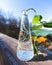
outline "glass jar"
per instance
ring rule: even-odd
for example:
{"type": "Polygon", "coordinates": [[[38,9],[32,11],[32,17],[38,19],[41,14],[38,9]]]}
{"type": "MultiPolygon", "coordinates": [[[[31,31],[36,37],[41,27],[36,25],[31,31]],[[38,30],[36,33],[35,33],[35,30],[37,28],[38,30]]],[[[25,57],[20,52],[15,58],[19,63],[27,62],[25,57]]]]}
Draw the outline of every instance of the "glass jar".
{"type": "Polygon", "coordinates": [[[22,17],[20,29],[19,38],[17,50],[17,56],[20,60],[25,61],[31,60],[34,56],[33,46],[31,38],[31,35],[30,26],[27,14],[23,14],[22,17]]]}

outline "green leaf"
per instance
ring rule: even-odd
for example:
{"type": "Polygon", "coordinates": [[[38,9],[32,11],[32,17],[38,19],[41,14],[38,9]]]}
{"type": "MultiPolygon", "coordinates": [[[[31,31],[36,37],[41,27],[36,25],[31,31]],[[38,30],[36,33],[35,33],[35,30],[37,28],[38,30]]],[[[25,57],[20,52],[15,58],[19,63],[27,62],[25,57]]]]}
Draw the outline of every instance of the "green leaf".
{"type": "Polygon", "coordinates": [[[52,28],[52,22],[48,22],[50,23],[45,23],[43,24],[45,28],[46,27],[52,28]]]}
{"type": "Polygon", "coordinates": [[[35,24],[39,23],[41,21],[42,17],[41,15],[35,15],[33,18],[32,23],[35,24]]]}
{"type": "Polygon", "coordinates": [[[37,30],[41,28],[42,26],[43,28],[43,24],[39,24],[41,25],[35,26],[35,25],[31,27],[31,30],[37,30]]]}

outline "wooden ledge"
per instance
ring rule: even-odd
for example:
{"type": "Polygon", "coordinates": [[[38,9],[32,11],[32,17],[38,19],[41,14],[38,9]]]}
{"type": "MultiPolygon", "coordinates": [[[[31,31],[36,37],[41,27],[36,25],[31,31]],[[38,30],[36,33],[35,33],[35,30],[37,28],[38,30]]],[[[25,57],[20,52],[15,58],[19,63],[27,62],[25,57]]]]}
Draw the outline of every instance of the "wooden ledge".
{"type": "Polygon", "coordinates": [[[2,49],[1,47],[0,50],[0,65],[10,65],[10,64],[7,58],[2,49]]]}
{"type": "Polygon", "coordinates": [[[47,56],[45,55],[47,54],[39,53],[41,54],[37,57],[34,57],[31,61],[25,62],[19,60],[16,55],[17,50],[18,40],[17,40],[13,38],[8,36],[1,33],[0,34],[0,39],[2,39],[2,41],[6,42],[6,44],[9,48],[10,52],[11,52],[18,63],[20,65],[52,65],[52,58],[47,56]]]}

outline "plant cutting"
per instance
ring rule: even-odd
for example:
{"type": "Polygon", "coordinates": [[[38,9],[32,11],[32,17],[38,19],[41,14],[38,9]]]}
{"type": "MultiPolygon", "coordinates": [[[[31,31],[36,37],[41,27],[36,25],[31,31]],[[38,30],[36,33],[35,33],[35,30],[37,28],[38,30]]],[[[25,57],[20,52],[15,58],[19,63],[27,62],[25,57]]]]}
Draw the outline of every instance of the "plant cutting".
{"type": "MultiPolygon", "coordinates": [[[[32,21],[33,26],[31,26],[31,31],[34,30],[38,30],[42,28],[44,26],[42,25],[44,24],[40,23],[42,18],[44,18],[40,15],[34,15],[32,21]]],[[[33,42],[34,54],[36,54],[37,56],[38,52],[38,43],[34,41],[37,39],[37,35],[34,39],[33,37],[35,36],[32,36],[32,41],[33,39],[32,43],[33,42]]],[[[31,10],[35,12],[36,14],[36,10],[32,8],[28,8],[30,9],[26,9],[25,12],[26,14],[28,11],[32,11],[31,10]]]]}
{"type": "MultiPolygon", "coordinates": [[[[45,47],[46,46],[47,47],[47,44],[49,48],[52,43],[51,39],[52,40],[52,30],[48,30],[47,28],[52,28],[52,21],[51,22],[41,21],[43,17],[41,15],[34,15],[32,21],[33,26],[31,26],[31,31],[35,30],[34,31],[37,30],[36,35],[35,36],[32,34],[32,41],[33,41],[34,54],[36,54],[37,55],[38,54],[38,46],[39,44],[38,43],[41,43],[45,47]],[[46,28],[42,29],[42,27],[46,27],[46,28]],[[43,33],[45,33],[44,36],[43,33]],[[41,33],[42,30],[43,32],[41,33]],[[46,33],[46,32],[48,32],[46,33]],[[44,44],[44,43],[46,43],[44,44]],[[44,29],[45,29],[45,30],[44,29]],[[44,31],[43,30],[44,30],[44,31]],[[43,44],[42,43],[43,43],[43,44]]],[[[28,11],[33,10],[36,13],[36,11],[33,8],[30,8],[26,10],[27,13],[28,11]]],[[[48,54],[50,54],[48,53],[48,54]]],[[[35,33],[34,34],[35,34],[35,33]]],[[[51,54],[52,54],[52,53],[51,54]]]]}
{"type": "MultiPolygon", "coordinates": [[[[40,15],[35,15],[33,18],[32,22],[34,25],[30,27],[30,25],[28,19],[28,11],[32,10],[33,11],[36,13],[35,9],[31,8],[27,9],[24,11],[23,12],[21,24],[20,29],[19,40],[17,52],[17,56],[20,60],[25,61],[27,61],[33,58],[35,53],[37,56],[38,52],[38,46],[37,42],[33,41],[32,41],[31,36],[31,31],[34,30],[40,30],[38,29],[42,28],[43,24],[41,24],[43,23],[39,24],[42,18],[42,16],[40,15]],[[32,43],[33,42],[33,45],[32,43]]],[[[37,36],[36,35],[36,37],[37,37],[37,36]]]]}

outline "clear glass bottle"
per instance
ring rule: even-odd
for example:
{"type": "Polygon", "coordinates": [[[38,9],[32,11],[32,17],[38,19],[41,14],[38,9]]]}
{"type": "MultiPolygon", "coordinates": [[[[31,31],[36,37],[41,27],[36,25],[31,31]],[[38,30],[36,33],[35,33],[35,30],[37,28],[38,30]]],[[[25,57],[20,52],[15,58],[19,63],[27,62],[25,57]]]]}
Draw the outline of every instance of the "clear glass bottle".
{"type": "Polygon", "coordinates": [[[22,16],[22,19],[20,29],[19,38],[17,50],[17,56],[20,60],[25,61],[31,60],[33,58],[34,54],[33,46],[31,38],[31,35],[30,26],[27,14],[25,12],[22,16]]]}

